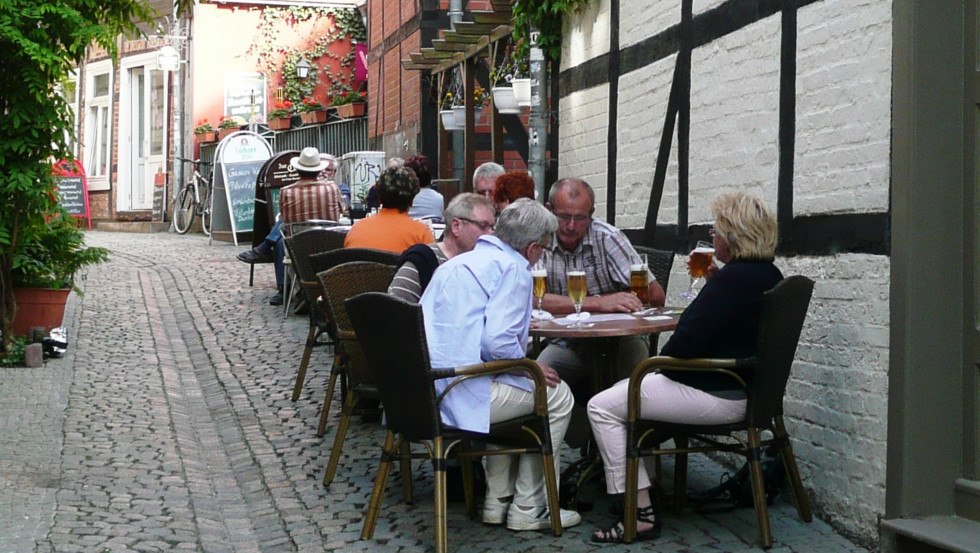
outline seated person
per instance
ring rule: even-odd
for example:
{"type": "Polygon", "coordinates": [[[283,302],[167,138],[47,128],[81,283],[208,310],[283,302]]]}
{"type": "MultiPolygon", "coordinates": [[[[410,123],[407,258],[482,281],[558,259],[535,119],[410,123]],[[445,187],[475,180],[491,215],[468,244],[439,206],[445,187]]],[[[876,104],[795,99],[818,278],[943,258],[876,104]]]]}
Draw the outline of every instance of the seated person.
{"type": "Polygon", "coordinates": [[[484,196],[492,200],[496,178],[505,173],[505,168],[494,162],[485,162],[476,168],[473,177],[473,183],[474,193],[484,196]]]}
{"type": "Polygon", "coordinates": [[[416,219],[427,218],[442,220],[445,203],[443,195],[432,187],[429,159],[423,155],[414,155],[405,160],[405,166],[414,170],[419,180],[420,189],[408,211],[409,216],[416,219]]]}
{"type": "MultiPolygon", "coordinates": [[[[742,358],[755,356],[762,296],[782,279],[782,274],[774,264],[777,230],[776,219],[760,199],[741,193],[725,193],[716,198],[711,207],[715,220],[712,232],[716,258],[726,265],[711,276],[705,286],[681,316],[676,329],[659,354],[683,358],[742,358]]],[[[729,424],[745,418],[746,400],[743,390],[735,390],[731,379],[720,375],[675,372],[649,375],[641,383],[641,417],[680,423],[713,424],[729,424]]],[[[627,379],[594,396],[588,403],[588,416],[603,460],[608,494],[625,493],[627,379]]],[[[642,462],[639,468],[639,480],[637,540],[656,537],[662,525],[655,499],[651,494],[649,477],[642,462]]],[[[611,528],[594,532],[592,540],[599,542],[622,542],[623,528],[622,523],[611,528]]],[[[749,383],[752,379],[751,369],[733,369],[749,383]]]]}
{"type": "MultiPolygon", "coordinates": [[[[529,266],[538,260],[556,226],[555,217],[533,200],[521,199],[499,215],[495,235],[484,235],[478,239],[474,250],[456,256],[442,265],[435,273],[420,300],[432,367],[453,367],[495,360],[524,358],[530,323],[532,283],[529,266]]],[[[541,457],[532,455],[491,455],[486,458],[485,467],[487,483],[483,521],[488,524],[506,524],[510,530],[538,530],[550,527],[541,457]]],[[[440,405],[441,418],[449,425],[469,431],[487,432],[491,423],[531,413],[533,409],[533,383],[525,376],[503,374],[460,380],[436,380],[438,395],[453,383],[440,405]]],[[[561,444],[574,403],[570,391],[549,366],[540,365],[548,384],[547,397],[551,436],[554,444],[561,444]]],[[[562,527],[574,526],[582,520],[575,511],[560,510],[562,527]]],[[[556,473],[560,464],[557,450],[554,457],[556,473]]]]}
{"type": "Polygon", "coordinates": [[[455,255],[472,250],[479,236],[493,233],[495,218],[492,203],[484,197],[471,193],[462,193],[453,198],[445,210],[446,227],[439,243],[426,245],[418,244],[407,249],[400,258],[399,267],[388,289],[388,293],[414,303],[418,302],[437,267],[455,255]]]}
{"type": "Polygon", "coordinates": [[[526,198],[535,199],[535,184],[533,179],[530,174],[525,171],[511,171],[498,176],[495,181],[492,196],[498,214],[512,202],[519,198],[526,198]]]}
{"type": "Polygon", "coordinates": [[[418,179],[413,171],[406,167],[391,167],[382,172],[377,185],[382,207],[378,213],[355,222],[345,237],[344,247],[372,248],[400,253],[412,245],[434,243],[434,236],[427,224],[409,218],[407,211],[419,189],[418,179]]]}
{"type": "MultiPolygon", "coordinates": [[[[380,208],[381,202],[378,190],[378,183],[376,182],[368,191],[365,201],[367,210],[369,211],[380,208]]],[[[405,159],[398,157],[393,157],[388,160],[387,164],[387,168],[396,167],[402,167],[405,163],[405,159]]]]}
{"type": "Polygon", "coordinates": [[[337,161],[334,156],[327,154],[320,154],[316,148],[308,147],[303,149],[299,156],[291,158],[290,165],[296,170],[300,177],[298,181],[281,189],[279,197],[280,215],[272,229],[261,244],[238,255],[238,259],[247,263],[274,261],[277,292],[270,300],[270,305],[282,305],[283,301],[284,260],[285,250],[282,240],[281,227],[285,224],[315,219],[337,221],[347,209],[340,190],[332,180],[337,168],[337,161]]]}
{"type": "MultiPolygon", "coordinates": [[[[555,183],[550,190],[548,206],[558,219],[559,226],[552,244],[544,253],[543,259],[548,275],[548,292],[543,299],[543,309],[557,315],[573,313],[575,308],[567,294],[567,272],[574,268],[585,272],[588,293],[581,311],[593,313],[634,312],[643,308],[642,302],[630,292],[630,265],[640,263],[640,257],[624,234],[616,228],[604,222],[593,219],[595,196],[592,187],[582,179],[564,178],[555,183]]],[[[589,340],[552,340],[540,355],[538,359],[555,368],[562,377],[577,393],[584,394],[588,391],[578,389],[589,382],[589,340]]],[[[628,376],[638,362],[649,356],[649,336],[632,336],[619,339],[619,359],[618,374],[620,378],[628,376]]],[[[652,305],[663,305],[665,297],[664,290],[650,274],[648,296],[652,305]]]]}

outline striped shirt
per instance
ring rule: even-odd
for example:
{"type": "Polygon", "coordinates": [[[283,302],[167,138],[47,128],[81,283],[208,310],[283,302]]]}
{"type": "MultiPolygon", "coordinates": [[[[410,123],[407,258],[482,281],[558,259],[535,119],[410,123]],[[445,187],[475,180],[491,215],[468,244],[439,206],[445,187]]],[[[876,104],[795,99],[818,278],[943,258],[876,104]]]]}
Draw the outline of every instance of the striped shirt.
{"type": "Polygon", "coordinates": [[[585,271],[588,296],[606,294],[629,290],[630,265],[640,263],[640,257],[627,238],[619,229],[599,220],[592,220],[588,232],[574,251],[566,251],[560,244],[556,235],[552,236],[551,246],[545,250],[542,259],[548,274],[548,293],[567,295],[567,272],[573,269],[585,271]]]}
{"type": "MultiPolygon", "coordinates": [[[[404,262],[394,276],[387,293],[413,303],[418,303],[422,293],[419,272],[416,266],[411,262],[404,262]]],[[[442,250],[435,244],[430,245],[435,254],[439,265],[440,265],[449,259],[442,250]]]]}
{"type": "Polygon", "coordinates": [[[315,219],[321,219],[337,221],[340,217],[344,210],[343,197],[338,187],[333,181],[323,180],[301,181],[282,188],[279,199],[281,215],[283,223],[290,223],[315,219]]]}

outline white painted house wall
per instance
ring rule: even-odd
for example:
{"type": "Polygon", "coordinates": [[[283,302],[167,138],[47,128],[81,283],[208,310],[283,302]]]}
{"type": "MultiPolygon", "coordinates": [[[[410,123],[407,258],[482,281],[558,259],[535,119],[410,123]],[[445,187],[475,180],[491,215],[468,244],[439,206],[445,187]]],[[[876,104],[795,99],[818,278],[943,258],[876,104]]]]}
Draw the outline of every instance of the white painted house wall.
{"type": "MultiPolygon", "coordinates": [[[[777,264],[785,274],[805,274],[817,283],[786,398],[787,422],[815,510],[844,534],[867,546],[878,542],[877,518],[884,513],[890,257],[861,254],[841,254],[830,256],[779,258],[777,264]]],[[[798,10],[796,154],[794,182],[794,214],[881,213],[889,209],[891,54],[891,0],[821,0],[798,10]]],[[[738,189],[763,197],[775,212],[777,198],[779,77],[781,20],[778,14],[693,51],[692,60],[689,190],[689,223],[710,223],[710,200],[722,190],[738,189]]],[[[616,224],[624,228],[643,228],[676,56],[670,56],[619,78],[616,224]]],[[[560,98],[559,175],[582,177],[597,189],[596,217],[606,217],[608,84],[560,98]]],[[[573,67],[609,51],[609,0],[597,0],[565,24],[562,70],[573,67]]],[[[675,0],[620,1],[620,44],[625,49],[680,22],[680,3],[675,0]]],[[[675,136],[658,222],[677,223],[677,149],[675,136]]],[[[687,285],[685,259],[678,255],[668,294],[675,294],[687,285]]],[[[724,1],[694,1],[694,16],[724,1]]]]}

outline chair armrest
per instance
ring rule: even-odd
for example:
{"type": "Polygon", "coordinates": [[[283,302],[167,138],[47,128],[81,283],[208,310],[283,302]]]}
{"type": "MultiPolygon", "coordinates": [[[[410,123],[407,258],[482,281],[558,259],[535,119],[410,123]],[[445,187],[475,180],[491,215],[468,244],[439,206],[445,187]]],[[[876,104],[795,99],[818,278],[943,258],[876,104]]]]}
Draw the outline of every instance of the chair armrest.
{"type": "Polygon", "coordinates": [[[659,373],[666,369],[672,371],[710,373],[724,375],[731,378],[743,389],[747,388],[746,382],[733,369],[750,367],[754,365],[755,358],[741,359],[697,358],[685,359],[666,356],[654,356],[643,361],[635,367],[630,377],[628,388],[627,402],[628,406],[628,417],[631,421],[635,421],[635,414],[639,412],[640,388],[643,378],[652,373],[659,373]],[[634,405],[638,407],[635,409],[630,407],[634,405]]]}
{"type": "Polygon", "coordinates": [[[547,384],[543,372],[537,363],[527,358],[498,360],[452,368],[444,368],[432,369],[431,373],[433,380],[446,378],[459,377],[456,381],[450,384],[437,398],[437,402],[441,402],[443,398],[452,388],[464,380],[477,377],[518,372],[522,373],[534,383],[535,413],[539,415],[547,415],[547,384]]]}

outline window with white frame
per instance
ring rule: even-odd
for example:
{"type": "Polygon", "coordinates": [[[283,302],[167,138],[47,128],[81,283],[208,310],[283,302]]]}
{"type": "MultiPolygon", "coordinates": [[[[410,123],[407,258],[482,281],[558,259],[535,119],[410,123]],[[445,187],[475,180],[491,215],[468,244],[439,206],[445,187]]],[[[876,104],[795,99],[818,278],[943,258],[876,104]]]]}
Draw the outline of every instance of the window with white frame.
{"type": "Polygon", "coordinates": [[[110,164],[112,119],[112,66],[109,61],[89,64],[86,91],[86,104],[85,130],[83,142],[84,154],[84,165],[88,178],[89,190],[109,189],[108,177],[110,164]]]}

